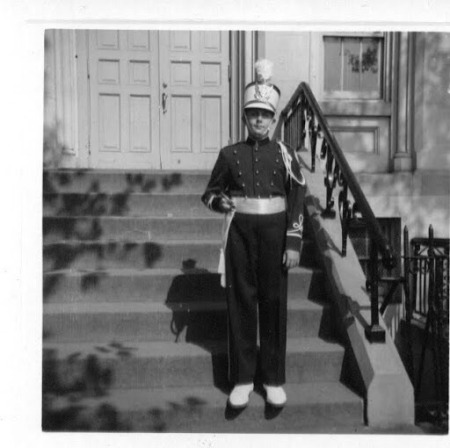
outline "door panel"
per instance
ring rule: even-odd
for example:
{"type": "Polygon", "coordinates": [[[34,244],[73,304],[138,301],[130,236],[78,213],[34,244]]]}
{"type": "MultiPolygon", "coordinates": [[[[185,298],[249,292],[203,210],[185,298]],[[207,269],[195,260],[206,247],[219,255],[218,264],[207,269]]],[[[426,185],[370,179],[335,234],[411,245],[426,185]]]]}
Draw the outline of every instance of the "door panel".
{"type": "Polygon", "coordinates": [[[121,31],[99,30],[89,32],[89,70],[91,94],[91,121],[90,164],[92,168],[142,168],[147,169],[160,167],[159,123],[159,77],[158,54],[158,32],[140,31],[121,31]]]}
{"type": "Polygon", "coordinates": [[[388,154],[386,154],[389,143],[389,120],[378,117],[373,118],[367,117],[362,118],[330,117],[328,122],[337,140],[345,154],[347,160],[353,171],[357,172],[376,173],[388,171],[388,154]]]}
{"type": "Polygon", "coordinates": [[[229,84],[228,79],[229,45],[227,32],[217,31],[160,31],[160,79],[162,95],[167,95],[166,107],[161,113],[161,151],[162,167],[166,169],[182,168],[191,169],[210,169],[214,163],[221,147],[228,143],[229,133],[229,84]]]}
{"type": "Polygon", "coordinates": [[[202,131],[202,148],[205,153],[212,152],[217,154],[217,148],[221,146],[222,124],[221,120],[222,116],[222,97],[210,97],[208,98],[202,98],[201,101],[202,121],[204,124],[201,129],[202,131]]]}
{"type": "Polygon", "coordinates": [[[210,169],[214,163],[220,148],[229,142],[229,43],[227,31],[132,31],[98,30],[89,32],[89,62],[91,122],[90,137],[90,168],[143,169],[210,169]]]}

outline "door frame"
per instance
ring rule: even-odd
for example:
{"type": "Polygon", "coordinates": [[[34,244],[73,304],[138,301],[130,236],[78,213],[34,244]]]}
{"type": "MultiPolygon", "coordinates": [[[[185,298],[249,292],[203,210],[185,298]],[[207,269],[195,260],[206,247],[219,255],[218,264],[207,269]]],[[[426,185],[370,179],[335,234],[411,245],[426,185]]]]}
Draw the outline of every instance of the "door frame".
{"type": "Polygon", "coordinates": [[[88,30],[75,30],[76,52],[75,56],[77,63],[77,107],[78,111],[77,115],[78,121],[78,136],[79,148],[78,155],[79,159],[77,164],[79,168],[91,168],[90,151],[91,118],[90,101],[90,88],[88,76],[89,70],[88,30]]]}
{"type": "Polygon", "coordinates": [[[254,64],[258,55],[257,40],[258,36],[257,31],[230,31],[230,75],[231,79],[230,86],[230,143],[236,142],[245,138],[246,129],[242,119],[243,102],[245,86],[249,83],[253,81],[254,64]]]}

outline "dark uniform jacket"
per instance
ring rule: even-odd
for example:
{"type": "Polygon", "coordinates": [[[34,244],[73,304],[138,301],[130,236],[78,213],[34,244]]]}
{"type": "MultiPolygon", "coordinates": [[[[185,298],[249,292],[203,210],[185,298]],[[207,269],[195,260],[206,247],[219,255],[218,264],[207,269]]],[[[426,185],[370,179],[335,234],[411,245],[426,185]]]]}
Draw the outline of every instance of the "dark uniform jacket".
{"type": "MultiPolygon", "coordinates": [[[[305,186],[300,184],[289,176],[283,161],[281,150],[277,142],[272,141],[268,138],[258,142],[249,137],[246,141],[225,147],[221,150],[213,170],[205,192],[202,197],[203,203],[214,211],[220,211],[218,205],[222,194],[231,197],[267,198],[279,196],[287,198],[287,228],[286,249],[300,251],[303,229],[303,206],[305,191],[305,186]]],[[[292,150],[288,149],[292,159],[292,170],[297,179],[303,179],[297,157],[292,150]]]]}

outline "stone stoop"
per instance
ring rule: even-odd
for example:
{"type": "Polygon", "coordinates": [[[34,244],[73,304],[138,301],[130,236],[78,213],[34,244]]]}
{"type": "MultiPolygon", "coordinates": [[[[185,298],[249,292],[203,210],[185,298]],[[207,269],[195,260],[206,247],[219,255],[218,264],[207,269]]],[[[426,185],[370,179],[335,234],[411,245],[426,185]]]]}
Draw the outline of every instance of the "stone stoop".
{"type": "Polygon", "coordinates": [[[283,433],[340,432],[363,427],[363,399],[341,382],[345,349],[335,336],[332,310],[325,293],[325,278],[315,259],[315,246],[307,230],[299,268],[289,273],[287,380],[288,403],[281,413],[264,404],[264,392],[258,383],[247,410],[234,414],[225,406],[230,387],[227,381],[226,312],[225,296],[216,272],[220,243],[222,217],[209,211],[199,201],[209,173],[190,172],[46,171],[44,175],[43,222],[43,301],[43,430],[55,431],[246,432],[276,432],[283,433]]]}

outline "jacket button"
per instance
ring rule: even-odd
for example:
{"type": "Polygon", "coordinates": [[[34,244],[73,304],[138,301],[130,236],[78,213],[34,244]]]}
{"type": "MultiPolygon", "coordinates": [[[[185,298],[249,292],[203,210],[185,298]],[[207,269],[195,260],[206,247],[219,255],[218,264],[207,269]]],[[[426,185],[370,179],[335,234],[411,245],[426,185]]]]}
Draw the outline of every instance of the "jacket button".
{"type": "Polygon", "coordinates": [[[240,170],[238,173],[239,178],[240,177],[242,176],[242,172],[240,170]]]}
{"type": "Polygon", "coordinates": [[[242,183],[242,187],[244,188],[245,187],[245,183],[242,183]]]}
{"type": "Polygon", "coordinates": [[[273,186],[274,186],[274,182],[272,181],[270,185],[273,186]]]}
{"type": "Polygon", "coordinates": [[[237,155],[235,154],[237,154],[237,150],[233,150],[233,154],[237,155]]]}
{"type": "Polygon", "coordinates": [[[259,186],[261,184],[258,182],[256,182],[256,186],[259,186]]]}
{"type": "Polygon", "coordinates": [[[257,176],[259,174],[259,170],[256,170],[255,173],[257,176]]]}
{"type": "Polygon", "coordinates": [[[240,163],[239,159],[238,161],[237,159],[236,164],[239,165],[240,163]]]}
{"type": "Polygon", "coordinates": [[[273,175],[276,175],[277,171],[275,169],[273,172],[273,175]]]}
{"type": "Polygon", "coordinates": [[[279,164],[279,159],[278,158],[275,160],[277,164],[278,162],[279,164]]]}
{"type": "Polygon", "coordinates": [[[258,162],[260,160],[257,158],[255,158],[255,162],[258,162]]]}

